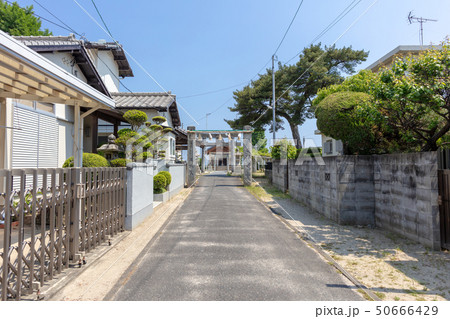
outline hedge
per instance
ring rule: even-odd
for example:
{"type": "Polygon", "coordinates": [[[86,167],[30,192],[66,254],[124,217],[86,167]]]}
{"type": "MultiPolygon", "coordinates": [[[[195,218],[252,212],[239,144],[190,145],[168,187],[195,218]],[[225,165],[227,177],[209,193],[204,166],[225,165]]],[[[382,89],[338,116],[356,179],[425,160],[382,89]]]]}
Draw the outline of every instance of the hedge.
{"type": "MultiPolygon", "coordinates": [[[[83,167],[109,167],[109,163],[108,162],[105,158],[100,155],[91,153],[83,153],[82,166],[83,167]]],[[[74,167],[74,160],[73,156],[64,161],[63,168],[72,167],[74,167]]]]}
{"type": "Polygon", "coordinates": [[[127,163],[131,163],[131,160],[123,158],[118,158],[110,161],[110,166],[113,167],[126,167],[127,163]]]}

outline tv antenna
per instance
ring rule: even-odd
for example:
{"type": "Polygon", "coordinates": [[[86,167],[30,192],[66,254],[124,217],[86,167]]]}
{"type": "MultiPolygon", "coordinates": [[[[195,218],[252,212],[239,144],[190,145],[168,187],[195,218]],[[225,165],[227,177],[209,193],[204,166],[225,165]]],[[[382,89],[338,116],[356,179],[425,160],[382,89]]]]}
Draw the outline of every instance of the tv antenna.
{"type": "Polygon", "coordinates": [[[420,45],[423,46],[423,23],[430,22],[437,22],[438,20],[431,19],[420,17],[415,17],[412,12],[411,10],[408,15],[408,20],[410,24],[414,23],[418,23],[420,24],[420,28],[419,37],[420,45]]]}

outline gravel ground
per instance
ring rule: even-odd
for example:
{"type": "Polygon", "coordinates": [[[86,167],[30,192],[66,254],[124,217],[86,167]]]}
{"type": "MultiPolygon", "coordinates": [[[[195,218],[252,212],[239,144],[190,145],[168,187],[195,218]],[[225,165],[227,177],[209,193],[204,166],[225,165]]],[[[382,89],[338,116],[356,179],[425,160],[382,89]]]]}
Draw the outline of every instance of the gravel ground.
{"type": "Polygon", "coordinates": [[[285,210],[282,215],[290,224],[304,231],[346,270],[377,295],[380,299],[393,301],[450,300],[450,253],[446,251],[433,251],[400,235],[385,230],[350,226],[339,225],[323,216],[313,212],[303,205],[277,190],[263,178],[256,178],[257,183],[264,188],[264,192],[257,184],[247,189],[269,205],[275,201],[285,210]]]}

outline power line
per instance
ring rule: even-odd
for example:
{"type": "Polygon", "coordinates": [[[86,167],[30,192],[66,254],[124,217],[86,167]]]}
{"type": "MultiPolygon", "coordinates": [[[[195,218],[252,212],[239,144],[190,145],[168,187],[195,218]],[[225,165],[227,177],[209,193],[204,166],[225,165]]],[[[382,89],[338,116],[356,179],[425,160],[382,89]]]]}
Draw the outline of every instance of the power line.
{"type": "MultiPolygon", "coordinates": [[[[370,5],[369,5],[367,9],[355,19],[347,29],[333,42],[332,46],[344,36],[361,18],[380,0],[376,0],[370,5]]],[[[327,51],[325,51],[303,72],[279,97],[278,96],[277,102],[283,97],[302,76],[316,63],[325,55],[327,51]]],[[[254,122],[253,120],[252,125],[258,121],[266,114],[269,109],[269,108],[258,117],[254,122]]]]}
{"type": "MultiPolygon", "coordinates": [[[[331,46],[332,46],[344,36],[360,19],[363,16],[367,13],[372,6],[376,4],[379,0],[375,0],[358,18],[354,20],[350,26],[335,40],[331,46]]],[[[289,91],[292,86],[312,67],[315,63],[325,55],[327,51],[325,51],[304,71],[277,99],[277,101],[288,91],[289,91]]]]}
{"type": "Polygon", "coordinates": [[[112,33],[110,31],[103,18],[94,1],[95,0],[91,0],[92,4],[93,4],[95,9],[96,9],[96,11],[100,18],[103,23],[103,24],[111,37],[112,37],[112,33]]]}
{"type": "Polygon", "coordinates": [[[291,27],[304,1],[305,0],[302,0],[299,5],[285,33],[277,48],[273,54],[274,55],[276,54],[278,50],[281,46],[291,27]]]}
{"type": "MultiPolygon", "coordinates": [[[[33,13],[34,16],[45,21],[61,28],[67,31],[75,33],[70,27],[66,27],[62,26],[61,25],[56,23],[41,16],[35,13],[33,13]]],[[[17,3],[14,3],[10,1],[6,0],[3,0],[6,2],[11,5],[17,5],[20,9],[25,10],[22,6],[21,8],[17,3]]],[[[81,34],[80,36],[82,36],[81,34]]]]}
{"type": "Polygon", "coordinates": [[[56,16],[41,4],[36,0],[32,0],[47,12],[55,18],[66,27],[69,29],[70,29],[71,32],[79,35],[74,29],[69,26],[63,21],[56,16]]]}
{"type": "MultiPolygon", "coordinates": [[[[34,0],[37,4],[50,14],[59,21],[63,23],[66,27],[60,26],[62,25],[57,24],[50,20],[48,20],[40,16],[35,13],[31,13],[35,16],[45,20],[48,22],[56,25],[67,31],[72,32],[75,34],[80,35],[78,36],[83,37],[85,36],[81,34],[76,31],[71,27],[65,23],[45,7],[41,4],[34,0]]],[[[92,50],[92,52],[94,52],[96,56],[104,65],[111,73],[112,76],[115,77],[118,82],[138,100],[142,101],[140,96],[134,94],[134,92],[125,85],[121,79],[117,76],[116,76],[114,72],[102,58],[101,58],[96,50],[92,50]]],[[[12,3],[6,0],[4,1],[6,1],[12,4],[12,3]]],[[[22,10],[23,8],[19,6],[22,10]]]]}
{"type": "MultiPolygon", "coordinates": [[[[166,93],[171,97],[174,102],[175,100],[159,82],[140,64],[129,52],[122,47],[122,49],[139,67],[145,74],[149,77],[166,93]]],[[[114,37],[113,37],[100,25],[96,19],[92,17],[92,16],[77,0],[73,0],[82,10],[92,21],[96,23],[98,27],[104,31],[119,47],[121,45],[116,41],[114,37]]],[[[198,124],[198,123],[186,109],[179,103],[176,104],[190,117],[190,118],[194,120],[194,122],[198,124]]]]}
{"type": "MultiPolygon", "coordinates": [[[[323,30],[308,44],[311,45],[317,41],[322,37],[331,29],[338,23],[350,12],[363,0],[353,0],[333,21],[323,30]]],[[[287,64],[291,61],[296,58],[300,55],[302,51],[300,51],[285,63],[286,64],[287,64]]]]}

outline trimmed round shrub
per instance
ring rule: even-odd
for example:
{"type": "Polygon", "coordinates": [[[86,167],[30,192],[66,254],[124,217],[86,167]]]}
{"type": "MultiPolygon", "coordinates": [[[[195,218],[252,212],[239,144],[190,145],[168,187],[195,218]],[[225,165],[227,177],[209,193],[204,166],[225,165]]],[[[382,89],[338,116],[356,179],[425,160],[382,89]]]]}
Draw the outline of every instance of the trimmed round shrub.
{"type": "Polygon", "coordinates": [[[145,112],[137,110],[128,110],[123,116],[126,121],[131,124],[134,128],[138,128],[144,124],[147,120],[148,118],[145,112]]]}
{"type": "Polygon", "coordinates": [[[163,133],[168,133],[173,131],[172,128],[168,127],[163,129],[163,133]]]}
{"type": "Polygon", "coordinates": [[[131,160],[123,158],[118,158],[110,161],[110,166],[113,167],[126,167],[127,163],[131,163],[131,160]]]}
{"type": "Polygon", "coordinates": [[[149,158],[153,158],[153,156],[151,152],[144,152],[140,153],[140,154],[136,156],[136,160],[139,161],[144,161],[148,159],[149,158]]]}
{"type": "Polygon", "coordinates": [[[156,174],[153,179],[154,189],[155,193],[161,193],[165,192],[165,188],[167,181],[164,175],[156,174]]]}
{"type": "Polygon", "coordinates": [[[157,174],[158,176],[159,174],[164,176],[166,178],[167,182],[166,186],[165,187],[165,188],[170,185],[172,178],[170,173],[166,171],[162,171],[157,174]]]}
{"type": "MultiPolygon", "coordinates": [[[[109,163],[108,162],[105,158],[100,155],[91,153],[83,153],[82,166],[83,167],[109,167],[109,163]]],[[[74,160],[73,156],[64,161],[63,168],[72,167],[74,167],[74,160]]]]}
{"type": "Polygon", "coordinates": [[[165,117],[161,116],[156,116],[152,118],[152,121],[158,124],[160,124],[165,122],[168,120],[165,117]]]}
{"type": "Polygon", "coordinates": [[[125,136],[123,135],[128,135],[132,132],[134,132],[129,128],[124,128],[119,130],[118,129],[117,135],[118,133],[118,137],[125,136]]]}
{"type": "Polygon", "coordinates": [[[149,128],[154,131],[155,131],[159,130],[158,131],[163,129],[164,128],[160,125],[156,124],[151,124],[149,128]]]}
{"type": "Polygon", "coordinates": [[[338,140],[342,140],[349,149],[351,154],[371,154],[376,148],[376,143],[377,129],[382,120],[382,114],[376,109],[371,101],[371,96],[365,93],[357,92],[338,92],[330,95],[325,98],[316,106],[315,115],[317,119],[317,127],[323,134],[338,140]]]}

